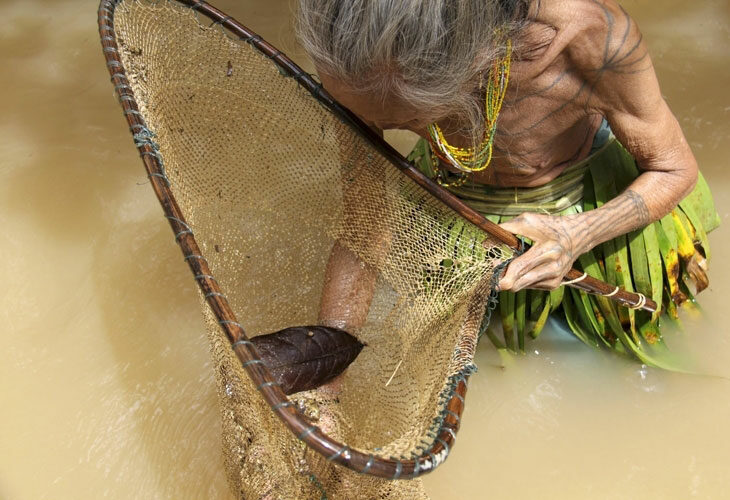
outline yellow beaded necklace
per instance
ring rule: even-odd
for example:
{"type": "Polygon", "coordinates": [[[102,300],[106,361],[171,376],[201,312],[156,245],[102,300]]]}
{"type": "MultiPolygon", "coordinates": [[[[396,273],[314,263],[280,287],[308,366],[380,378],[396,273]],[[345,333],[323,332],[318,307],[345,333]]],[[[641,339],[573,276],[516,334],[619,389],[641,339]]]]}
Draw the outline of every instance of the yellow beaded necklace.
{"type": "Polygon", "coordinates": [[[428,126],[428,138],[432,155],[432,165],[438,183],[444,186],[458,186],[464,184],[468,179],[469,174],[485,170],[491,162],[496,128],[498,116],[503,104],[509,80],[511,61],[512,45],[509,39],[506,45],[506,52],[504,57],[497,60],[488,74],[485,101],[485,135],[481,144],[476,148],[461,148],[448,144],[438,124],[434,122],[428,126]],[[448,181],[438,167],[439,160],[446,162],[464,173],[453,181],[448,181]]]}

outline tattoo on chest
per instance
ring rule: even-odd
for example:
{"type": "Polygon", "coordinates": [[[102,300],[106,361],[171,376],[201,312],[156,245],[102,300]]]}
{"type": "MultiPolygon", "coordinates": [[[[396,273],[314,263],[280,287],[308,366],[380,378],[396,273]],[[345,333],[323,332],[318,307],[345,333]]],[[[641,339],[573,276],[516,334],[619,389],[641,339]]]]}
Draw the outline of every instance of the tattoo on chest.
{"type": "MultiPolygon", "coordinates": [[[[597,50],[602,50],[599,64],[594,68],[580,72],[576,69],[569,66],[554,77],[552,81],[540,87],[517,96],[505,104],[513,109],[523,109],[528,110],[534,105],[528,101],[536,98],[545,101],[553,100],[554,104],[533,119],[512,129],[498,128],[497,133],[503,140],[516,139],[534,132],[542,125],[550,124],[560,113],[578,109],[580,113],[588,114],[597,88],[610,75],[617,77],[650,71],[652,67],[646,47],[642,43],[642,36],[638,30],[635,23],[622,7],[618,16],[600,0],[590,0],[600,11],[604,17],[606,29],[602,40],[597,40],[597,50]]],[[[569,120],[576,120],[572,116],[569,120]]]]}

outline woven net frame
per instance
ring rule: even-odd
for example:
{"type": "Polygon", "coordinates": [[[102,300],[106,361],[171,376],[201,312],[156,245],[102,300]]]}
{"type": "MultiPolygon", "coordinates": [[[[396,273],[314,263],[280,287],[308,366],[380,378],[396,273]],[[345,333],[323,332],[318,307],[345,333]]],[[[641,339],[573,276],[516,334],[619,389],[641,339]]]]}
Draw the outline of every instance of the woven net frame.
{"type": "MultiPolygon", "coordinates": [[[[353,115],[333,100],[312,77],[249,29],[202,1],[102,0],[99,10],[99,26],[103,50],[115,89],[154,190],[200,290],[215,364],[223,426],[223,447],[229,481],[243,498],[317,498],[325,492],[329,498],[425,498],[420,482],[411,480],[436,468],[448,455],[458,431],[479,330],[493,297],[497,271],[511,254],[505,246],[431,196],[440,190],[353,115]],[[378,271],[378,282],[367,324],[355,333],[368,346],[346,373],[342,395],[330,399],[313,391],[288,397],[280,390],[243,328],[254,336],[297,324],[314,324],[327,258],[335,241],[343,244],[378,271]]],[[[446,197],[447,205],[459,207],[458,199],[446,197]]]]}

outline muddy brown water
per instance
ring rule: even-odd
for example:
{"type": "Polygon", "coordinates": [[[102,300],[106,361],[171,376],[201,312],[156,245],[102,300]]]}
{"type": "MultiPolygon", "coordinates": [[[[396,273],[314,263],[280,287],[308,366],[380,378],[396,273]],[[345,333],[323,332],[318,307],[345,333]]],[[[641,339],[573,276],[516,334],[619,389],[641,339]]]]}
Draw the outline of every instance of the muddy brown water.
{"type": "MultiPolygon", "coordinates": [[[[109,83],[96,32],[96,1],[4,0],[0,2],[0,87],[3,97],[0,112],[0,328],[0,499],[156,498],[196,499],[230,497],[222,468],[217,405],[204,330],[194,286],[144,174],[109,83]]],[[[701,314],[684,313],[684,330],[668,332],[668,344],[705,376],[662,372],[588,349],[551,327],[525,356],[502,358],[485,342],[476,355],[480,370],[471,382],[462,431],[450,460],[425,481],[433,498],[606,498],[727,498],[730,490],[730,437],[725,425],[730,419],[730,329],[727,318],[730,269],[726,227],[712,234],[711,288],[701,295],[701,314]]],[[[636,0],[623,3],[639,22],[650,47],[664,93],[681,124],[710,183],[726,226],[729,212],[727,163],[730,156],[730,4],[725,0],[691,2],[636,0]]],[[[301,60],[290,28],[290,4],[280,1],[225,0],[216,4],[301,60]]],[[[393,133],[389,137],[404,149],[409,138],[393,133]]]]}

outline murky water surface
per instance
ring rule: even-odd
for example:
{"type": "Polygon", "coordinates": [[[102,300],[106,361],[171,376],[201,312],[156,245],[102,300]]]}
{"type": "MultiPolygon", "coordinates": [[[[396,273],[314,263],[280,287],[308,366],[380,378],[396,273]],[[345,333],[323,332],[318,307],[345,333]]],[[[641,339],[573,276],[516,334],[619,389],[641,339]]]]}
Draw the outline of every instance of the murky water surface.
{"type": "MultiPolygon", "coordinates": [[[[193,283],[145,177],[109,83],[95,28],[95,0],[0,1],[0,85],[3,97],[0,119],[0,326],[3,342],[0,351],[0,499],[148,498],[228,498],[222,466],[216,398],[201,317],[193,283]]],[[[552,328],[524,356],[504,360],[485,342],[478,353],[479,374],[473,378],[459,442],[447,464],[425,480],[433,498],[723,498],[730,487],[730,439],[726,425],[730,418],[730,328],[726,319],[730,274],[727,227],[713,234],[712,288],[702,295],[702,317],[685,316],[685,331],[668,334],[670,348],[685,355],[704,376],[664,373],[588,349],[552,328]]],[[[724,0],[706,0],[695,2],[634,0],[623,3],[639,22],[652,51],[665,96],[678,117],[714,192],[726,226],[730,205],[726,195],[730,152],[730,5],[724,0]]],[[[291,34],[288,4],[282,1],[225,0],[218,5],[288,51],[300,56],[291,34]]]]}

